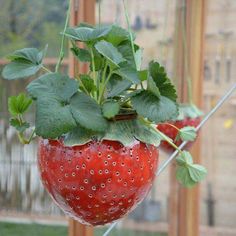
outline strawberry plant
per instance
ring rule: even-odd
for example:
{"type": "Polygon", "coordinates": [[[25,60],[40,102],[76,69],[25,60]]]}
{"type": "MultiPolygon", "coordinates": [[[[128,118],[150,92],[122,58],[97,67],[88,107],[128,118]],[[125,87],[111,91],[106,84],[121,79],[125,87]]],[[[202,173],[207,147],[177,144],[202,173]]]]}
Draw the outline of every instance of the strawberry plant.
{"type": "MultiPolygon", "coordinates": [[[[164,69],[157,61],[150,61],[148,68],[141,68],[142,60],[142,48],[135,43],[135,37],[132,32],[117,25],[100,25],[95,26],[84,23],[72,28],[68,27],[69,13],[68,13],[64,30],[62,34],[62,45],[58,61],[54,71],[49,70],[43,63],[46,53],[46,47],[43,51],[33,48],[18,49],[7,57],[10,61],[2,71],[2,76],[9,80],[18,80],[25,79],[33,75],[37,76],[26,88],[27,94],[9,97],[9,111],[12,117],[10,123],[17,131],[20,141],[24,144],[29,144],[34,138],[39,137],[38,165],[42,181],[51,196],[63,211],[84,224],[99,225],[108,223],[120,218],[136,207],[139,202],[143,200],[151,188],[158,166],[158,148],[162,140],[166,141],[172,146],[179,151],[176,178],[186,187],[192,186],[201,181],[206,174],[206,169],[200,165],[194,164],[190,153],[178,149],[171,139],[155,128],[157,124],[176,119],[179,115],[176,91],[174,86],[166,74],[164,69]],[[63,49],[64,41],[67,36],[71,43],[71,51],[76,59],[89,65],[89,71],[84,74],[77,73],[73,79],[59,71],[64,56],[63,49]],[[35,126],[31,125],[24,117],[31,106],[35,106],[35,126]],[[38,71],[42,74],[37,77],[38,71]]],[[[179,131],[179,136],[183,140],[195,139],[196,133],[192,128],[179,131]]]]}

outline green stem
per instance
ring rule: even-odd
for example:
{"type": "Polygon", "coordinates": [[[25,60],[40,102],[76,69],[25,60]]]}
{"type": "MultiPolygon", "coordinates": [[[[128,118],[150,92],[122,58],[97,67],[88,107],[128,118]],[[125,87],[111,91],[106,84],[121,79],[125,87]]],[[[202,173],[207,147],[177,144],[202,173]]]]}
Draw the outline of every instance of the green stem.
{"type": "Polygon", "coordinates": [[[178,153],[182,153],[182,151],[183,150],[179,149],[179,147],[172,142],[167,138],[166,137],[162,132],[157,129],[155,129],[157,133],[158,132],[161,137],[169,144],[177,150],[180,152],[178,153]]]}
{"type": "Polygon", "coordinates": [[[152,126],[152,123],[148,121],[143,118],[141,118],[142,122],[146,123],[151,128],[156,132],[169,144],[177,150],[178,150],[179,153],[182,153],[182,150],[176,145],[172,142],[171,142],[169,138],[168,138],[160,131],[152,126]]]}
{"type": "Polygon", "coordinates": [[[64,48],[65,34],[67,27],[68,27],[70,15],[71,7],[72,0],[69,0],[69,5],[66,18],[65,24],[62,37],[61,44],[60,52],[57,64],[56,65],[55,72],[58,72],[60,66],[63,60],[64,56],[64,48]]]}
{"type": "Polygon", "coordinates": [[[103,86],[105,82],[106,76],[108,65],[107,61],[106,60],[102,75],[101,81],[99,81],[99,97],[98,101],[100,101],[100,99],[102,92],[103,86]]]}
{"type": "Polygon", "coordinates": [[[174,125],[169,123],[162,123],[164,124],[172,127],[178,131],[180,131],[180,129],[174,125]]]}
{"type": "MultiPolygon", "coordinates": [[[[90,50],[92,61],[92,72],[94,83],[94,84],[96,87],[97,89],[98,83],[96,74],[95,67],[94,55],[92,47],[91,46],[90,50]]],[[[95,91],[94,96],[97,101],[98,95],[95,91]]]]}
{"type": "Polygon", "coordinates": [[[18,132],[17,134],[19,139],[22,144],[28,144],[28,140],[26,140],[23,134],[24,133],[18,132]]]}
{"type": "Polygon", "coordinates": [[[80,81],[80,84],[86,93],[87,95],[91,95],[90,94],[84,85],[82,81],[79,76],[75,78],[79,81],[80,81]]]}
{"type": "Polygon", "coordinates": [[[106,86],[110,79],[113,72],[111,70],[107,78],[104,82],[103,84],[102,82],[102,87],[101,91],[99,95],[99,99],[98,100],[99,104],[101,104],[103,96],[104,96],[104,94],[106,86]]]}
{"type": "Polygon", "coordinates": [[[126,20],[128,27],[128,29],[130,37],[132,50],[135,63],[136,68],[137,70],[137,66],[135,54],[135,50],[133,36],[131,29],[131,28],[128,12],[126,2],[127,1],[123,0],[123,4],[125,12],[126,20]]]}
{"type": "Polygon", "coordinates": [[[50,73],[52,73],[52,71],[47,68],[46,67],[42,65],[42,69],[47,72],[50,73]]]}
{"type": "Polygon", "coordinates": [[[34,137],[35,131],[35,129],[34,129],[31,134],[28,140],[28,144],[31,142],[34,137]]]}
{"type": "Polygon", "coordinates": [[[185,17],[185,9],[187,8],[183,8],[182,18],[182,22],[183,44],[185,60],[184,63],[185,79],[187,83],[188,91],[188,102],[191,104],[193,104],[192,93],[192,84],[189,72],[189,61],[188,50],[186,30],[185,17]]]}

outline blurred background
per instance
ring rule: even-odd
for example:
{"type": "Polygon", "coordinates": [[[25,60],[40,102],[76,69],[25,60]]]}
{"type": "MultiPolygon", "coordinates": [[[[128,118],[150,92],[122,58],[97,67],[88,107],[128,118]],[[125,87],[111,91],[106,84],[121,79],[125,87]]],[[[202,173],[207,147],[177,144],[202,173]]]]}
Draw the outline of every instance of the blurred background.
{"type": "MultiPolygon", "coordinates": [[[[55,236],[67,235],[68,220],[51,200],[40,183],[36,165],[37,143],[26,146],[19,145],[15,131],[8,124],[7,98],[22,91],[29,80],[10,82],[0,79],[0,236],[55,236]]],[[[236,162],[236,95],[234,95],[206,125],[201,132],[201,160],[209,172],[206,180],[201,185],[200,206],[200,234],[205,236],[236,236],[236,176],[235,172],[236,162]]],[[[48,43],[48,50],[46,64],[50,67],[54,67],[59,53],[60,41],[60,33],[63,27],[67,5],[67,0],[0,0],[0,72],[6,62],[5,56],[12,51],[25,47],[36,47],[42,50],[48,43]]],[[[205,26],[205,35],[203,95],[203,103],[202,110],[206,113],[213,107],[226,90],[236,82],[236,0],[206,0],[207,4],[205,26]]],[[[176,10],[179,6],[179,0],[129,0],[128,5],[132,28],[137,36],[137,41],[144,49],[144,65],[152,59],[156,59],[167,68],[169,76],[173,77],[173,59],[175,44],[174,35],[177,27],[181,30],[181,25],[176,24],[176,10]]],[[[129,216],[121,222],[111,235],[167,236],[170,221],[169,202],[173,190],[170,186],[170,172],[168,168],[157,180],[154,188],[146,200],[129,216]]],[[[104,24],[109,24],[116,22],[126,26],[122,0],[101,0],[101,19],[104,24]]],[[[95,235],[101,235],[106,228],[102,227],[95,230],[95,235]]],[[[69,70],[67,57],[63,65],[65,71],[69,70]]],[[[167,158],[166,154],[161,153],[161,162],[167,158]]],[[[29,114],[29,119],[33,122],[34,117],[29,114]]],[[[98,19],[98,6],[96,6],[96,15],[98,19]]]]}

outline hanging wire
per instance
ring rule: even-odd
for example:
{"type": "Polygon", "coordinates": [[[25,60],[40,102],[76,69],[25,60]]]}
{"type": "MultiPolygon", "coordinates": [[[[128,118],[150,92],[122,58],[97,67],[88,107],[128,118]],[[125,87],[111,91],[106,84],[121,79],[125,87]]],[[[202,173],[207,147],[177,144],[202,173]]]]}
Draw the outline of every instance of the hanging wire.
{"type": "MultiPolygon", "coordinates": [[[[197,125],[196,131],[199,131],[203,126],[212,116],[223,104],[232,94],[236,89],[236,82],[227,92],[218,102],[216,106],[207,114],[198,126],[197,125]]],[[[172,154],[161,166],[157,171],[155,176],[159,176],[174,159],[179,152],[177,149],[176,151],[172,153],[172,154]]],[[[112,223],[105,233],[104,232],[103,236],[108,236],[111,231],[118,223],[118,221],[117,221],[113,223],[112,223]]],[[[179,146],[180,151],[182,149],[183,149],[188,142],[186,141],[179,146]]]]}
{"type": "Polygon", "coordinates": [[[187,34],[186,26],[187,28],[186,15],[186,0],[182,0],[182,8],[181,6],[182,12],[182,16],[180,20],[181,21],[182,29],[183,46],[184,60],[184,76],[187,83],[188,102],[189,104],[193,104],[192,93],[192,83],[190,73],[189,71],[190,61],[188,49],[187,34]]]}

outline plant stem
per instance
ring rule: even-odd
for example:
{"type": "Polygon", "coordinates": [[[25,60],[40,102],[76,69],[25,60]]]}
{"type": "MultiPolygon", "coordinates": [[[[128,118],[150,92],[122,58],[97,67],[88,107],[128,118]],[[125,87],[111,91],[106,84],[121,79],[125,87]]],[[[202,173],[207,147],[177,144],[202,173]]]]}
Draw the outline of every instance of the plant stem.
{"type": "Polygon", "coordinates": [[[90,94],[84,85],[82,81],[79,76],[75,77],[75,79],[76,79],[81,82],[80,83],[80,84],[86,93],[87,95],[91,95],[90,94]]]}
{"type": "MultiPolygon", "coordinates": [[[[96,87],[97,89],[98,83],[98,82],[96,74],[95,67],[94,54],[92,48],[90,48],[91,57],[92,61],[92,72],[94,83],[94,84],[96,87]]],[[[96,100],[98,99],[98,95],[95,91],[94,95],[96,100]]]]}
{"type": "Polygon", "coordinates": [[[108,76],[106,80],[102,83],[101,91],[99,95],[99,100],[98,101],[100,105],[102,101],[102,100],[105,90],[106,86],[110,79],[113,72],[111,71],[110,71],[108,76]]]}
{"type": "Polygon", "coordinates": [[[168,125],[172,127],[178,131],[180,131],[180,129],[174,125],[169,123],[161,123],[167,125],[168,125]]]}
{"type": "Polygon", "coordinates": [[[182,150],[171,141],[170,140],[170,139],[165,136],[167,135],[165,135],[160,131],[152,126],[152,123],[144,119],[142,119],[143,122],[149,125],[150,129],[151,128],[156,132],[167,142],[173,147],[177,150],[180,152],[178,153],[182,153],[182,150]]]}
{"type": "Polygon", "coordinates": [[[128,29],[130,37],[131,45],[134,59],[135,63],[135,66],[137,70],[137,66],[135,54],[135,50],[133,36],[131,29],[130,22],[129,18],[128,11],[127,7],[126,2],[127,1],[123,0],[123,4],[125,12],[126,20],[128,27],[128,29]]]}
{"type": "Polygon", "coordinates": [[[35,129],[34,129],[31,134],[28,140],[28,143],[30,143],[34,137],[35,131],[35,129]]]}
{"type": "Polygon", "coordinates": [[[98,98],[99,96],[98,103],[100,101],[102,94],[103,86],[105,82],[108,65],[106,60],[105,62],[105,65],[102,73],[102,77],[100,81],[99,82],[99,90],[98,88],[99,92],[98,98]]]}
{"type": "Polygon", "coordinates": [[[182,150],[176,145],[167,138],[166,137],[162,132],[157,129],[156,130],[155,128],[156,132],[158,132],[161,137],[169,144],[177,150],[180,152],[178,153],[182,153],[182,150]]]}
{"type": "Polygon", "coordinates": [[[46,67],[42,65],[42,69],[47,72],[50,73],[52,73],[52,71],[47,68],[46,67]]]}
{"type": "Polygon", "coordinates": [[[64,56],[64,49],[65,33],[69,23],[70,14],[71,8],[72,0],[69,0],[69,5],[66,18],[65,24],[62,37],[61,44],[60,52],[57,64],[56,65],[55,72],[58,72],[60,66],[63,60],[64,56]]]}

